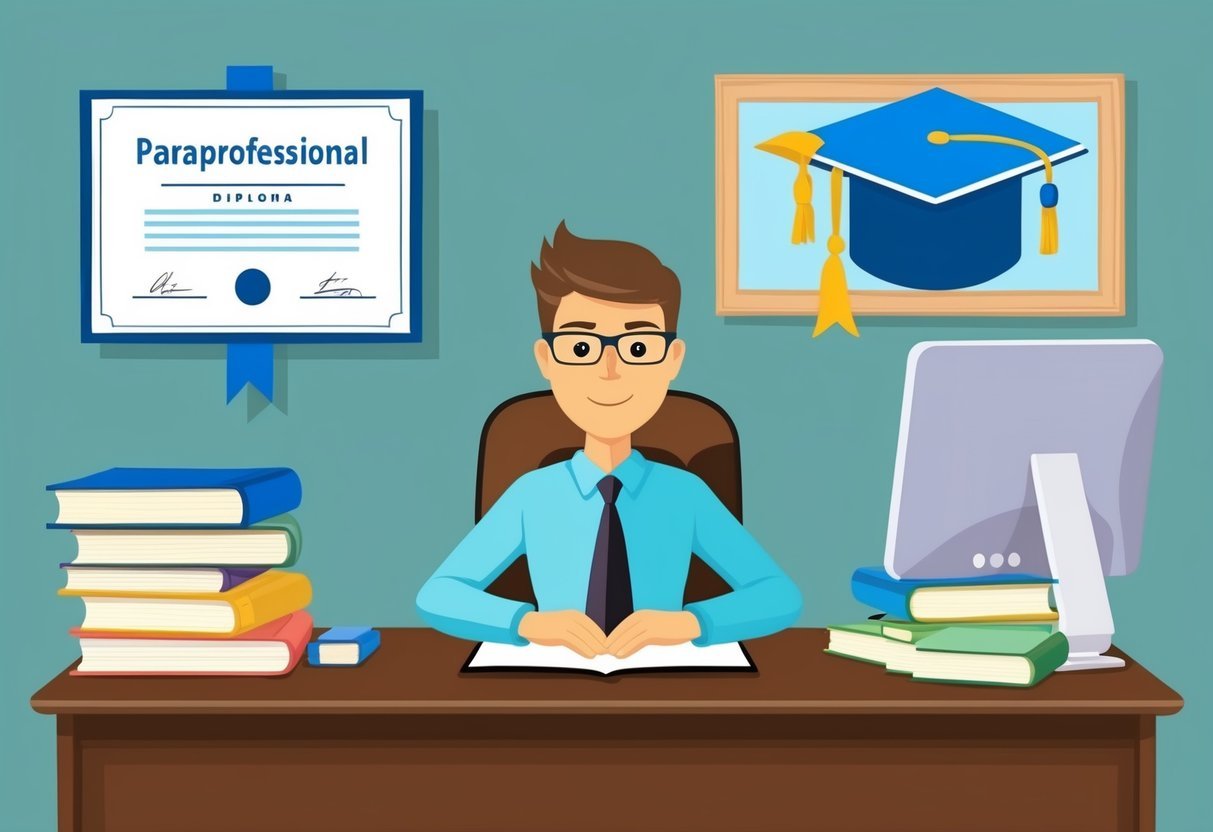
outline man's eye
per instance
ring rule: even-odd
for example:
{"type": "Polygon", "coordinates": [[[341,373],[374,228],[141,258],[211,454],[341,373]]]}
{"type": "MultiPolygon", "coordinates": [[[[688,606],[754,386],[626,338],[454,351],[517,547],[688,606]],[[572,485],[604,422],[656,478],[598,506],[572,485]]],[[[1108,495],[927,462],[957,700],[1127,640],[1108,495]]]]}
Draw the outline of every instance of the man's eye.
{"type": "Polygon", "coordinates": [[[642,358],[647,352],[647,348],[643,343],[638,342],[631,344],[630,351],[631,355],[636,358],[642,358]]]}
{"type": "Polygon", "coordinates": [[[584,341],[580,341],[573,345],[573,352],[576,357],[586,357],[590,351],[590,345],[584,341]]]}

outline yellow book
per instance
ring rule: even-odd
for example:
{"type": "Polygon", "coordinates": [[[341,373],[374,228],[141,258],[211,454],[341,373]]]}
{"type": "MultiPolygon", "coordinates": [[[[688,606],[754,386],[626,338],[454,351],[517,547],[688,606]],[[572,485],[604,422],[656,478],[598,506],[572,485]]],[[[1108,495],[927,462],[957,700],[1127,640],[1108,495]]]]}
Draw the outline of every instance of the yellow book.
{"type": "Polygon", "coordinates": [[[237,635],[302,609],[310,603],[312,592],[309,580],[301,573],[270,571],[253,578],[225,592],[175,594],[171,596],[145,592],[127,591],[97,594],[65,589],[58,590],[60,595],[81,597],[85,605],[85,618],[80,629],[86,631],[122,632],[199,633],[237,635]]]}

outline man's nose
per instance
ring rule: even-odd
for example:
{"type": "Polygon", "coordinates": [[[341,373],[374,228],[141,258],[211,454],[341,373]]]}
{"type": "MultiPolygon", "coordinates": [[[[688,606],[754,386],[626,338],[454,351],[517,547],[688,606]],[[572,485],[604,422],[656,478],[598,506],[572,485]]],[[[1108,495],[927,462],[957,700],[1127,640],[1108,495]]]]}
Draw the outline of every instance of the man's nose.
{"type": "Polygon", "coordinates": [[[604,352],[600,362],[604,372],[601,378],[607,380],[611,380],[620,378],[618,371],[620,360],[619,355],[616,348],[612,346],[604,347],[604,352]]]}

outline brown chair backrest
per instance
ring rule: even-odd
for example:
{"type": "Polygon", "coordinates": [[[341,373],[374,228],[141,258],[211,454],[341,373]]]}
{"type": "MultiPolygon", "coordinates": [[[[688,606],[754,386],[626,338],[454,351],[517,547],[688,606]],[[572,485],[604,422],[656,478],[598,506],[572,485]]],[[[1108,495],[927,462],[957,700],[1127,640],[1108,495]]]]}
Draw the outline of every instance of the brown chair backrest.
{"type": "MultiPolygon", "coordinates": [[[[584,446],[585,435],[563,414],[549,390],[519,396],[503,402],[488,416],[482,432],[477,472],[475,516],[477,522],[517,478],[532,470],[567,459],[584,446]]],[[[708,399],[690,393],[671,391],[655,416],[633,435],[633,446],[650,460],[687,469],[699,476],[738,520],[742,518],[740,449],[735,426],[725,411],[708,399]]],[[[685,593],[685,602],[701,600],[729,592],[729,585],[699,558],[693,556],[685,593]]],[[[501,596],[534,603],[535,599],[524,554],[491,584],[488,591],[501,596]]]]}

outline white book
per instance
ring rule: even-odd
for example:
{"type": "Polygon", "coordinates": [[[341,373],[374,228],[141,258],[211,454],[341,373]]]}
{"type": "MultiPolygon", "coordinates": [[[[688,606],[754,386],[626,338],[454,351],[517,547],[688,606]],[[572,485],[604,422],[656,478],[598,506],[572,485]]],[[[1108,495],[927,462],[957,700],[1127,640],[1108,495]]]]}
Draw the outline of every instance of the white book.
{"type": "Polygon", "coordinates": [[[529,644],[522,646],[485,642],[476,646],[464,667],[464,671],[503,671],[516,670],[571,671],[608,675],[625,672],[648,671],[755,671],[754,664],[740,643],[732,642],[700,647],[687,642],[679,645],[650,645],[623,659],[607,654],[586,658],[566,647],[529,644]]]}
{"type": "Polygon", "coordinates": [[[153,566],[270,566],[289,565],[297,555],[298,543],[287,529],[267,526],[244,529],[72,529],[78,548],[73,565],[107,566],[124,565],[153,566]]]}
{"type": "Polygon", "coordinates": [[[112,592],[137,592],[170,594],[185,593],[209,593],[226,591],[263,572],[265,568],[233,569],[202,567],[172,568],[146,568],[123,566],[79,566],[64,564],[62,568],[67,577],[65,589],[77,592],[103,595],[112,592]]]}

